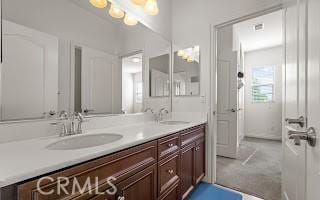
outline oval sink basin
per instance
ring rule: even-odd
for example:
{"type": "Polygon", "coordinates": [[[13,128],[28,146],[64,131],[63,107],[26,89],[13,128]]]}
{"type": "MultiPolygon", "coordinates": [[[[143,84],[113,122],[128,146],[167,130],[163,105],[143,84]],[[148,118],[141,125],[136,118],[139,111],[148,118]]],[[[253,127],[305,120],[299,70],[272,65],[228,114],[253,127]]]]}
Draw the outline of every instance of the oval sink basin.
{"type": "Polygon", "coordinates": [[[164,121],[160,122],[160,124],[167,125],[181,125],[190,123],[191,122],[181,121],[164,121]]]}
{"type": "Polygon", "coordinates": [[[86,148],[99,146],[102,145],[114,142],[121,139],[124,136],[117,134],[92,134],[88,135],[84,135],[65,139],[55,142],[47,146],[46,148],[52,150],[73,150],[86,148]]]}

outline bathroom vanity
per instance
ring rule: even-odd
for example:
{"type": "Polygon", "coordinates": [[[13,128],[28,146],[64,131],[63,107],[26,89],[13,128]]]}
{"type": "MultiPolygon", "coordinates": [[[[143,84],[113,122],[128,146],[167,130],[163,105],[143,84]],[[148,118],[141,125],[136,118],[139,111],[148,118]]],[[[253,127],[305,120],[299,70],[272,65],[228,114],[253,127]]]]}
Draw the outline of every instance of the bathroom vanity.
{"type": "MultiPolygon", "coordinates": [[[[96,200],[105,199],[111,200],[138,199],[150,200],[159,199],[171,200],[184,199],[201,180],[205,175],[205,124],[200,124],[168,134],[164,130],[156,138],[142,143],[131,147],[127,148],[74,165],[48,173],[17,183],[2,188],[0,200],[13,200],[17,199],[22,200],[67,199],[92,199],[96,200]],[[112,191],[113,187],[117,188],[115,193],[110,194],[105,191],[112,191]],[[89,180],[91,187],[84,187],[89,180]],[[64,184],[64,189],[58,188],[64,184]],[[74,186],[78,184],[79,188],[74,186]]],[[[60,152],[62,157],[66,150],[60,152]]]]}

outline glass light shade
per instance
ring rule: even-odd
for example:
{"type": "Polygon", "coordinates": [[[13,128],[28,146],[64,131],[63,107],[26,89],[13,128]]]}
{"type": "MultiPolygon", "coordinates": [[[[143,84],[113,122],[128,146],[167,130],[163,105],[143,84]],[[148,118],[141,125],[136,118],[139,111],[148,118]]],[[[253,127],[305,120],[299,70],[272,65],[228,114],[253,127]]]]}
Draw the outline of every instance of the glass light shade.
{"type": "Polygon", "coordinates": [[[111,6],[109,10],[109,15],[113,17],[118,19],[123,18],[125,14],[123,10],[118,7],[117,5],[113,4],[111,4],[111,6]]]}
{"type": "Polygon", "coordinates": [[[145,4],[144,9],[145,13],[149,14],[147,15],[151,15],[153,16],[158,14],[159,12],[159,10],[158,5],[156,0],[147,0],[145,4]]]}
{"type": "Polygon", "coordinates": [[[187,53],[184,53],[182,56],[183,59],[186,60],[190,57],[189,56],[187,53]]]}
{"type": "Polygon", "coordinates": [[[136,18],[127,13],[126,14],[124,19],[124,23],[129,26],[133,26],[137,24],[138,22],[136,18]]]}
{"type": "Polygon", "coordinates": [[[90,0],[89,2],[94,6],[98,8],[105,8],[106,7],[108,3],[107,0],[90,0]]]}
{"type": "Polygon", "coordinates": [[[187,62],[191,63],[192,62],[195,60],[191,57],[193,56],[190,56],[187,58],[187,62]]]}
{"type": "Polygon", "coordinates": [[[132,3],[136,5],[141,6],[145,5],[145,4],[147,0],[131,0],[132,3]]]}
{"type": "Polygon", "coordinates": [[[179,50],[177,54],[180,58],[181,57],[186,53],[184,51],[180,50],[179,50]]]}

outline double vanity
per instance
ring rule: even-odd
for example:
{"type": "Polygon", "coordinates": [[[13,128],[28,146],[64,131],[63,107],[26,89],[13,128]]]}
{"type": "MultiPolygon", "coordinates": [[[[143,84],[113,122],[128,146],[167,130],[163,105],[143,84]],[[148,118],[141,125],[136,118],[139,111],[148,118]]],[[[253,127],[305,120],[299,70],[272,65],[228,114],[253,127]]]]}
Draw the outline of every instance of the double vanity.
{"type": "Polygon", "coordinates": [[[205,143],[206,121],[202,120],[185,121],[179,120],[166,120],[159,123],[152,121],[108,128],[87,130],[78,135],[61,137],[55,136],[0,144],[0,156],[9,162],[1,164],[0,181],[1,192],[0,196],[2,200],[83,199],[100,199],[117,200],[140,199],[149,200],[162,199],[169,200],[186,199],[189,194],[205,175],[205,143]],[[5,153],[4,149],[16,149],[9,153],[5,153]]]}
{"type": "Polygon", "coordinates": [[[92,4],[92,0],[1,0],[2,40],[0,74],[0,200],[41,200],[74,199],[147,200],[164,199],[168,200],[185,199],[193,189],[205,175],[205,137],[207,118],[207,113],[181,113],[189,110],[182,105],[174,108],[183,97],[193,96],[199,108],[205,106],[205,90],[200,91],[200,47],[197,43],[186,46],[172,44],[171,38],[158,31],[149,23],[163,20],[153,20],[154,16],[142,16],[137,23],[128,25],[108,14],[116,7],[129,16],[140,16],[135,7],[131,9],[121,0],[109,0],[106,7],[98,8],[92,4]]]}

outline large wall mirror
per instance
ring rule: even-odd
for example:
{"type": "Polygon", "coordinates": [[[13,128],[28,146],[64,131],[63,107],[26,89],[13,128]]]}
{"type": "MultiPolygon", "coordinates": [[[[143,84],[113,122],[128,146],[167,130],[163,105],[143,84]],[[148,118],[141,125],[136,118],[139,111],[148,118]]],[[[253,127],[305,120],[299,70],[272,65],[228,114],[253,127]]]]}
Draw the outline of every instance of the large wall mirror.
{"type": "Polygon", "coordinates": [[[197,45],[189,48],[180,49],[174,52],[174,56],[173,77],[173,94],[176,96],[200,96],[200,47],[197,45]]]}
{"type": "Polygon", "coordinates": [[[101,9],[95,7],[87,0],[2,0],[2,16],[3,59],[0,82],[0,121],[8,121],[42,119],[57,118],[61,111],[74,112],[80,112],[86,115],[126,114],[143,112],[149,99],[156,97],[170,98],[170,85],[171,43],[142,24],[132,19],[129,13],[113,13],[109,14],[111,3],[105,8],[101,9]]]}

